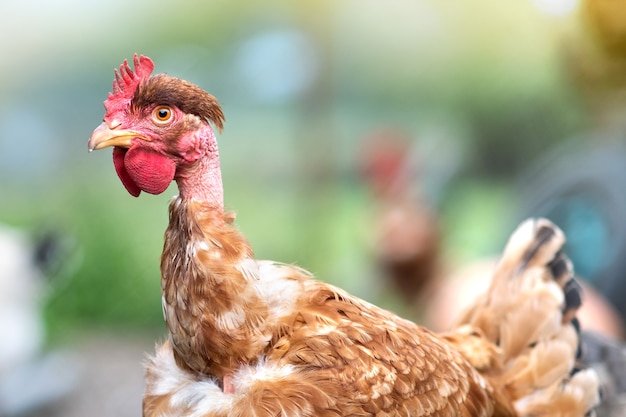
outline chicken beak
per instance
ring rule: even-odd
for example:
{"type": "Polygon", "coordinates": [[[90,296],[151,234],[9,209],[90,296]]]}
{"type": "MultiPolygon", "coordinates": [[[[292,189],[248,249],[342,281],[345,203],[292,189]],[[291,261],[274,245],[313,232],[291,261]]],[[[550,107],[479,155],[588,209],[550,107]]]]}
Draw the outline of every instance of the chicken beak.
{"type": "Polygon", "coordinates": [[[88,148],[89,152],[102,149],[108,147],[115,146],[125,148],[130,148],[132,138],[137,138],[145,140],[149,140],[149,139],[134,131],[114,128],[112,130],[105,121],[94,130],[88,142],[88,148]]]}

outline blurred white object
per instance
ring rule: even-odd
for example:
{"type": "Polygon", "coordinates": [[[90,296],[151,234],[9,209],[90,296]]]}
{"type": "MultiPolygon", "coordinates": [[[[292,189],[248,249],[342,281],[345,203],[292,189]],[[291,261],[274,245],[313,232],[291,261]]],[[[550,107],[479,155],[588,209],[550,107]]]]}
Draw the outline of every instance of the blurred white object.
{"type": "Polygon", "coordinates": [[[0,332],[2,339],[0,346],[0,416],[16,416],[60,398],[69,392],[76,383],[77,371],[70,358],[58,353],[42,354],[42,348],[45,337],[45,329],[42,312],[43,302],[47,284],[43,271],[54,259],[54,239],[46,236],[39,242],[32,241],[28,235],[18,230],[0,224],[0,332]]]}
{"type": "Polygon", "coordinates": [[[44,333],[40,307],[44,282],[44,278],[40,270],[35,263],[34,249],[27,236],[16,230],[0,225],[0,331],[5,336],[0,344],[0,376],[23,364],[31,358],[38,352],[43,341],[44,333]]]}

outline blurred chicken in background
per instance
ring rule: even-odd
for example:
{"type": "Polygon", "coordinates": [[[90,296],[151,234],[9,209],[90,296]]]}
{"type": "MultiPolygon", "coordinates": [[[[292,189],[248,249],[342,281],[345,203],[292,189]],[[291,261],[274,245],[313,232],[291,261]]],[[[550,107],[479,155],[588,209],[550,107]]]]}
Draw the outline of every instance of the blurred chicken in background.
{"type": "Polygon", "coordinates": [[[61,263],[68,254],[68,248],[62,238],[54,233],[45,233],[33,240],[23,231],[0,225],[0,331],[3,335],[0,345],[0,416],[21,416],[26,415],[41,407],[59,400],[72,390],[77,379],[76,366],[68,355],[57,352],[46,353],[43,349],[45,338],[45,326],[43,318],[43,304],[50,285],[46,278],[55,278],[60,273],[61,263]]]}
{"type": "Polygon", "coordinates": [[[361,174],[372,194],[375,204],[374,244],[373,249],[382,276],[406,304],[415,305],[415,301],[421,294],[429,292],[432,278],[437,274],[440,246],[440,232],[437,217],[419,187],[421,183],[416,179],[417,161],[411,157],[414,147],[410,139],[397,129],[388,128],[375,131],[366,138],[360,161],[361,174]]]}

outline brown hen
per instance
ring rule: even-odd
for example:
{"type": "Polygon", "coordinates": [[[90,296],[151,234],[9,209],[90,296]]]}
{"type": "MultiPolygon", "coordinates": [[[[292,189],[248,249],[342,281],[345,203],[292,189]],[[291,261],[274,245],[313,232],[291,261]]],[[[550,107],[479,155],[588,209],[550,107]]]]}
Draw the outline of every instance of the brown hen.
{"type": "Polygon", "coordinates": [[[560,251],[564,238],[560,230],[546,220],[528,220],[512,235],[490,289],[463,318],[457,331],[441,336],[315,279],[307,272],[292,265],[256,260],[246,239],[233,225],[233,216],[225,212],[217,143],[209,122],[221,129],[224,116],[215,98],[192,84],[167,75],[150,75],[154,67],[150,58],[135,56],[135,72],[125,62],[117,73],[112,92],[105,102],[106,115],[89,140],[89,150],[113,146],[114,166],[129,193],[162,193],[173,179],[181,192],[170,204],[170,217],[161,264],[164,314],[170,338],[147,363],[147,384],[143,408],[144,416],[513,416],[584,416],[597,402],[597,380],[592,370],[574,371],[579,336],[572,319],[581,298],[568,261],[560,251]]]}

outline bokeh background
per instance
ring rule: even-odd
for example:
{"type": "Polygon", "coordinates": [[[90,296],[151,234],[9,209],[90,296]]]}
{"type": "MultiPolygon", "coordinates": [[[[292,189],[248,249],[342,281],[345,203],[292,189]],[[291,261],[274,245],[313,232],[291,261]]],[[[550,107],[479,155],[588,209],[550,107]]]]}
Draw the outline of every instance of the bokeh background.
{"type": "MultiPolygon", "coordinates": [[[[140,411],[142,354],[165,335],[160,303],[159,262],[169,199],[177,193],[174,185],[162,195],[131,198],[117,180],[108,151],[87,154],[86,141],[103,116],[103,102],[111,86],[113,69],[136,52],[153,57],[157,70],[192,81],[218,97],[228,120],[219,138],[227,207],[237,212],[237,225],[249,237],[258,257],[296,263],[358,295],[417,320],[426,320],[423,311],[385,279],[378,235],[384,209],[395,201],[375,177],[377,172],[392,183],[400,171],[404,200],[424,208],[436,229],[436,275],[499,252],[516,223],[530,215],[548,215],[567,231],[577,271],[625,316],[624,296],[626,184],[625,111],[626,5],[612,0],[458,0],[228,1],[12,1],[0,0],[0,220],[33,246],[54,235],[41,279],[35,277],[33,312],[40,308],[43,326],[31,360],[47,369],[35,368],[0,386],[0,415],[95,415],[137,415],[140,411]],[[42,381],[42,390],[14,406],[16,381],[42,381]],[[46,393],[46,384],[68,388],[46,393]]],[[[21,274],[0,271],[0,280],[26,280],[21,274]]],[[[13,326],[2,338],[17,339],[21,326],[13,326]]]]}

